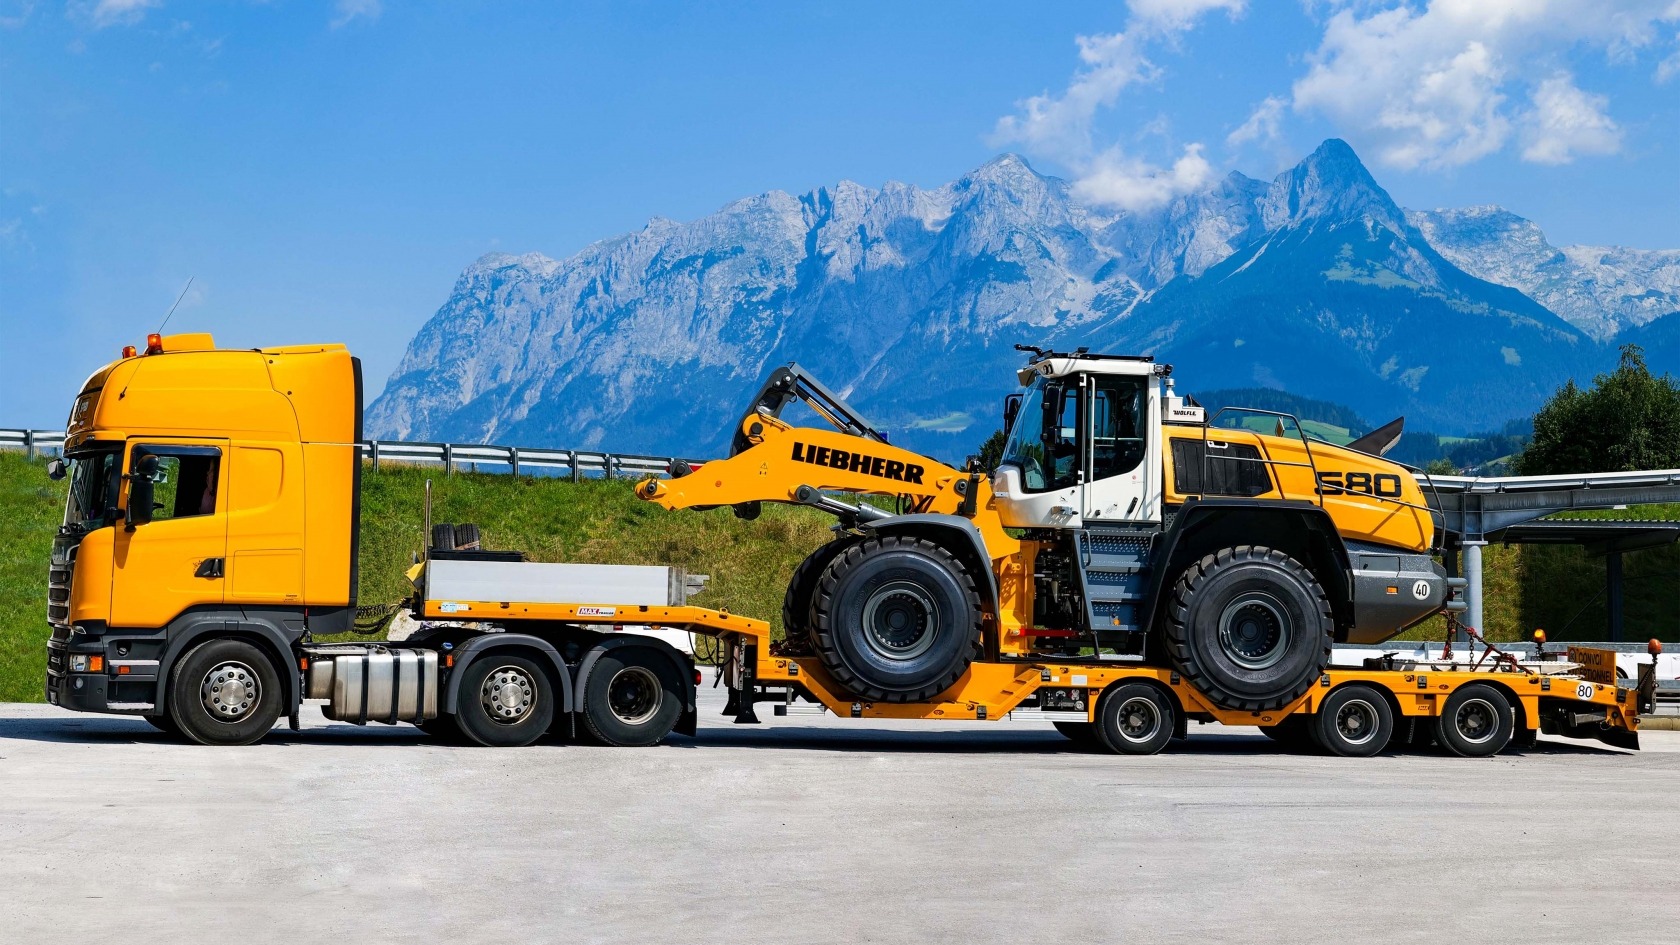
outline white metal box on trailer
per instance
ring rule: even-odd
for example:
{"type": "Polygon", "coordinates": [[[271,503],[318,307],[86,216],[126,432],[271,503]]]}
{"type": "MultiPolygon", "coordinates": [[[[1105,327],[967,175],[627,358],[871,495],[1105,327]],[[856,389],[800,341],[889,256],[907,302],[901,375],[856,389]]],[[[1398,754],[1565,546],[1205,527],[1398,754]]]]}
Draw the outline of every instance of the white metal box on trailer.
{"type": "Polygon", "coordinates": [[[659,566],[608,565],[433,559],[426,565],[424,594],[427,600],[439,602],[439,609],[448,613],[450,602],[515,602],[549,604],[586,604],[611,603],[617,605],[684,606],[690,597],[704,588],[707,576],[688,574],[683,568],[659,566]]]}

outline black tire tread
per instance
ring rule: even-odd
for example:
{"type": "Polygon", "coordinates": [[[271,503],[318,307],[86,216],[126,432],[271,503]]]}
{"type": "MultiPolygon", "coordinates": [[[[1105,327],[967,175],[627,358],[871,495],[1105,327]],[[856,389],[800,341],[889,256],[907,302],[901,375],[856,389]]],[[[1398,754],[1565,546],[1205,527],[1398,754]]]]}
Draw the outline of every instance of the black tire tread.
{"type": "Polygon", "coordinates": [[[1187,568],[1176,582],[1166,603],[1167,615],[1164,638],[1169,657],[1187,680],[1217,705],[1224,708],[1248,711],[1274,710],[1290,704],[1310,688],[1317,676],[1304,678],[1292,692],[1281,697],[1258,699],[1234,693],[1213,682],[1204,668],[1197,663],[1188,641],[1190,604],[1199,589],[1215,572],[1237,564],[1262,563],[1284,570],[1303,582],[1314,595],[1320,609],[1322,645],[1321,666],[1328,666],[1334,639],[1334,622],[1329,601],[1321,585],[1311,571],[1284,552],[1258,545],[1241,545],[1222,549],[1205,556],[1187,568]]]}
{"type": "Polygon", "coordinates": [[[903,549],[911,550],[938,560],[957,577],[974,613],[978,614],[984,611],[974,577],[960,560],[934,542],[908,535],[870,536],[857,542],[835,557],[824,571],[812,600],[812,642],[820,661],[839,685],[862,701],[871,702],[906,703],[924,701],[951,687],[984,652],[978,626],[966,650],[939,679],[925,686],[906,691],[890,691],[868,684],[846,667],[838,651],[833,631],[828,628],[830,610],[841,575],[870,556],[903,549]]]}
{"type": "Polygon", "coordinates": [[[845,535],[834,539],[815,549],[795,568],[784,596],[782,615],[785,645],[800,651],[810,651],[813,646],[812,635],[813,618],[812,610],[820,577],[829,564],[849,546],[862,540],[852,535],[845,535]]]}

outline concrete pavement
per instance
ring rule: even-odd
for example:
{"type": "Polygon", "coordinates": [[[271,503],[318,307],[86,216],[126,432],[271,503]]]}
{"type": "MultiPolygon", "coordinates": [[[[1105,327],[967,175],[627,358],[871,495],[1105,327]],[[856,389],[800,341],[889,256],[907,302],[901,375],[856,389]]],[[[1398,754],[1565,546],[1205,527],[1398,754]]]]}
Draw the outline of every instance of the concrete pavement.
{"type": "Polygon", "coordinates": [[[0,705],[0,942],[496,942],[964,943],[1068,940],[1114,942],[1648,942],[1674,939],[1680,929],[1680,886],[1671,855],[1680,845],[1680,733],[1648,732],[1638,755],[1550,738],[1534,751],[1478,760],[1429,755],[1356,760],[1282,754],[1258,733],[1203,725],[1159,757],[1129,758],[1080,752],[1041,721],[915,724],[800,715],[739,728],[718,717],[717,693],[706,690],[700,736],[641,751],[548,744],[504,751],[437,746],[410,727],[328,725],[309,707],[303,733],[278,731],[260,746],[216,750],[177,744],[138,720],[73,714],[41,706],[0,705]]]}

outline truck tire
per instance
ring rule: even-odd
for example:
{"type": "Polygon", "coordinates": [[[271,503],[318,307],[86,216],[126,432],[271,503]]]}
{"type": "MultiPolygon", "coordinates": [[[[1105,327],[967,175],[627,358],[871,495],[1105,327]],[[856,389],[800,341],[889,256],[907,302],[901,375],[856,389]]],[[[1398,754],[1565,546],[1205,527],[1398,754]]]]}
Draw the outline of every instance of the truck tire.
{"type": "Polygon", "coordinates": [[[855,536],[844,536],[830,541],[816,549],[802,561],[793,574],[784,597],[782,616],[785,642],[792,656],[814,652],[811,635],[812,617],[811,606],[822,574],[834,558],[859,541],[855,536]]]}
{"type": "Polygon", "coordinates": [[[1333,689],[1321,703],[1317,714],[1312,717],[1317,743],[1331,754],[1347,757],[1370,757],[1386,750],[1393,733],[1394,722],[1392,710],[1385,697],[1375,688],[1361,684],[1350,684],[1333,689]]]}
{"type": "Polygon", "coordinates": [[[1136,682],[1113,685],[1099,699],[1094,726],[1102,744],[1115,753],[1145,755],[1157,753],[1171,741],[1177,722],[1175,706],[1172,699],[1154,685],[1136,682]]]}
{"type": "Polygon", "coordinates": [[[584,687],[582,715],[585,729],[593,739],[605,745],[620,747],[643,747],[656,744],[668,735],[682,714],[685,700],[685,683],[678,668],[664,654],[642,647],[617,647],[601,654],[590,671],[584,687]]]}
{"type": "Polygon", "coordinates": [[[1074,743],[1078,747],[1086,749],[1107,749],[1097,731],[1096,724],[1091,722],[1057,721],[1053,723],[1057,731],[1074,743]]]}
{"type": "Polygon", "coordinates": [[[981,605],[973,578],[958,560],[934,542],[906,535],[869,536],[845,549],[824,570],[812,606],[814,647],[821,662],[840,686],[865,702],[913,702],[926,700],[950,688],[981,653],[980,617],[981,605]]]}
{"type": "Polygon", "coordinates": [[[545,671],[529,658],[493,651],[480,655],[465,667],[459,684],[456,722],[462,734],[473,743],[488,747],[521,747],[534,743],[547,732],[556,711],[552,684],[545,671]]]}
{"type": "Polygon", "coordinates": [[[1465,757],[1483,757],[1493,755],[1504,749],[1511,740],[1514,732],[1514,711],[1510,703],[1500,691],[1484,683],[1471,683],[1458,688],[1447,699],[1435,724],[1436,740],[1451,753],[1465,757]]]}
{"type": "Polygon", "coordinates": [[[467,523],[453,525],[453,549],[458,550],[477,550],[480,545],[481,537],[480,528],[477,524],[467,523]]]}
{"type": "Polygon", "coordinates": [[[201,643],[185,654],[172,669],[168,691],[168,710],[179,733],[195,743],[207,745],[248,745],[259,741],[271,730],[281,713],[282,691],[280,679],[269,657],[256,646],[243,640],[223,638],[201,643]]]}
{"type": "Polygon", "coordinates": [[[1260,727],[1261,732],[1287,750],[1293,752],[1307,752],[1317,747],[1309,731],[1310,720],[1308,716],[1297,714],[1284,718],[1277,725],[1260,727]]]}
{"type": "Polygon", "coordinates": [[[1183,572],[1166,603],[1165,640],[1170,659],[1185,677],[1214,703],[1225,708],[1252,711],[1276,710],[1295,700],[1310,687],[1329,664],[1334,628],[1329,601],[1321,585],[1306,568],[1283,552],[1259,546],[1237,546],[1206,556],[1183,572]]]}
{"type": "Polygon", "coordinates": [[[142,716],[146,722],[160,732],[178,737],[182,734],[179,728],[175,723],[173,718],[168,712],[162,714],[142,716]]]}
{"type": "Polygon", "coordinates": [[[434,550],[445,551],[453,551],[455,547],[455,525],[445,523],[439,523],[432,526],[431,543],[430,547],[434,550]]]}

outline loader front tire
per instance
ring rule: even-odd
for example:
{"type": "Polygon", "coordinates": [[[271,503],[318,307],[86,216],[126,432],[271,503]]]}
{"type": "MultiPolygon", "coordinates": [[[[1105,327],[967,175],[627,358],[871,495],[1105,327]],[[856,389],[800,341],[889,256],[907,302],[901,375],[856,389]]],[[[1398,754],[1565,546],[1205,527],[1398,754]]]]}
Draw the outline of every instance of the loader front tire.
{"type": "Polygon", "coordinates": [[[956,558],[934,542],[906,535],[870,536],[848,547],[829,563],[818,582],[811,609],[814,648],[823,665],[840,685],[862,702],[913,702],[927,700],[952,686],[981,653],[981,604],[973,576],[956,558]]]}
{"type": "Polygon", "coordinates": [[[1334,628],[1330,603],[1321,585],[1307,568],[1281,551],[1258,546],[1236,546],[1208,555],[1189,567],[1177,581],[1166,604],[1165,639],[1168,656],[1185,677],[1219,707],[1263,712],[1284,707],[1307,691],[1329,664],[1334,628]]]}

